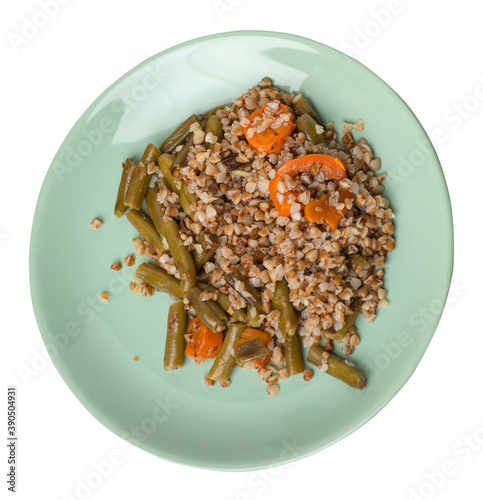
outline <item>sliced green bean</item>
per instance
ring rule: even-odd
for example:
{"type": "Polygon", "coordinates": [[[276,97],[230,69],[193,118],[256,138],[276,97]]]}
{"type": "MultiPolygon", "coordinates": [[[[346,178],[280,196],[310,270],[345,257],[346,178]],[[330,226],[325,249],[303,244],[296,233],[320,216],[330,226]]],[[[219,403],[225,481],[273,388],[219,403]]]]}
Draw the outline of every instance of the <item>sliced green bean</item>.
{"type": "Polygon", "coordinates": [[[287,370],[288,377],[304,372],[304,365],[301,352],[300,343],[297,335],[294,335],[285,340],[284,345],[284,353],[287,370]]]}
{"type": "Polygon", "coordinates": [[[152,176],[153,175],[148,173],[148,166],[156,162],[160,152],[158,148],[153,144],[149,144],[146,148],[139,164],[135,169],[125,197],[124,204],[129,207],[134,209],[139,210],[143,201],[150,183],[152,176]]]}
{"type": "Polygon", "coordinates": [[[309,348],[307,359],[308,362],[320,368],[324,366],[326,373],[342,381],[353,388],[362,389],[366,386],[366,380],[363,374],[353,367],[349,365],[343,360],[332,354],[326,351],[318,345],[314,344],[309,348]]]}
{"type": "Polygon", "coordinates": [[[352,269],[358,274],[365,268],[368,264],[366,260],[362,255],[358,254],[354,254],[349,256],[349,262],[352,269]]]}
{"type": "Polygon", "coordinates": [[[259,291],[248,282],[243,276],[235,272],[233,272],[226,275],[225,279],[229,286],[250,305],[255,306],[261,298],[259,291]],[[242,293],[236,290],[236,281],[241,281],[245,286],[242,293]]]}
{"type": "Polygon", "coordinates": [[[120,184],[119,185],[117,197],[115,206],[114,213],[116,217],[121,217],[126,211],[128,207],[124,203],[125,198],[127,194],[130,183],[135,170],[136,166],[133,161],[129,157],[126,161],[123,166],[120,184]]]}
{"type": "Polygon", "coordinates": [[[149,184],[151,177],[147,172],[147,166],[143,165],[135,165],[129,185],[124,200],[124,205],[127,207],[138,210],[141,206],[145,192],[145,186],[149,184]]]}
{"type": "MultiPolygon", "coordinates": [[[[214,114],[207,119],[205,130],[206,134],[211,133],[217,138],[217,142],[220,142],[223,138],[223,131],[221,122],[219,118],[214,114]]],[[[205,141],[205,145],[207,149],[213,149],[214,145],[205,141]]]]}
{"type": "Polygon", "coordinates": [[[164,177],[168,183],[172,191],[178,195],[180,204],[183,210],[187,214],[189,214],[189,207],[198,199],[194,193],[190,193],[186,184],[181,178],[177,178],[171,173],[171,169],[173,161],[172,155],[168,154],[161,154],[158,159],[158,164],[164,177]]]}
{"type": "Polygon", "coordinates": [[[242,173],[246,170],[252,170],[252,162],[242,163],[237,161],[238,153],[230,153],[229,155],[222,158],[221,161],[223,165],[235,175],[245,175],[242,173]]]}
{"type": "Polygon", "coordinates": [[[143,165],[148,166],[154,163],[154,165],[157,161],[157,159],[161,153],[160,151],[154,144],[150,143],[146,148],[141,159],[140,163],[145,164],[143,165]]]}
{"type": "Polygon", "coordinates": [[[353,325],[360,311],[361,306],[361,302],[359,298],[356,298],[352,307],[353,313],[345,318],[344,326],[340,330],[336,331],[333,337],[337,341],[341,342],[342,340],[348,332],[348,331],[353,325]]]}
{"type": "Polygon", "coordinates": [[[259,291],[254,287],[244,278],[239,273],[229,273],[225,278],[227,282],[236,294],[247,302],[247,326],[257,328],[262,324],[263,320],[261,317],[262,309],[261,297],[259,291]],[[243,292],[238,292],[235,287],[236,281],[242,281],[245,285],[243,292]]]}
{"type": "Polygon", "coordinates": [[[190,126],[197,121],[198,121],[197,116],[194,114],[189,117],[175,129],[173,133],[164,141],[160,148],[161,152],[166,153],[172,152],[176,147],[185,142],[190,132],[190,126]]]}
{"type": "Polygon", "coordinates": [[[246,325],[241,323],[232,323],[228,329],[220,351],[213,364],[208,375],[209,378],[213,380],[228,380],[235,365],[235,359],[232,353],[234,346],[240,339],[244,330],[246,329],[246,325]]]}
{"type": "Polygon", "coordinates": [[[184,357],[185,341],[184,337],[186,328],[187,316],[183,301],[179,300],[171,305],[169,309],[168,316],[167,332],[164,359],[164,370],[174,370],[183,366],[184,357]]]}
{"type": "Polygon", "coordinates": [[[230,315],[232,320],[236,322],[246,323],[247,319],[245,311],[241,309],[234,311],[231,314],[230,311],[232,304],[230,299],[228,295],[221,292],[211,285],[199,282],[199,276],[197,279],[198,282],[197,286],[203,290],[214,292],[215,290],[217,293],[217,297],[216,302],[224,311],[230,315]]]}
{"type": "Polygon", "coordinates": [[[212,300],[202,301],[200,298],[202,291],[199,287],[193,287],[188,291],[187,296],[193,308],[196,312],[202,322],[210,329],[216,332],[223,331],[227,322],[227,316],[217,303],[212,300]]]}
{"type": "Polygon", "coordinates": [[[219,105],[202,114],[200,117],[200,126],[204,131],[208,120],[212,115],[216,115],[217,111],[220,109],[224,109],[226,105],[219,105]]]}
{"type": "Polygon", "coordinates": [[[170,251],[180,275],[182,288],[186,292],[196,285],[196,269],[191,254],[181,238],[179,227],[176,221],[165,218],[161,226],[162,235],[166,238],[170,251]]]}
{"type": "Polygon", "coordinates": [[[209,261],[216,251],[219,246],[219,243],[216,237],[210,233],[206,231],[202,231],[198,238],[198,244],[200,244],[202,248],[202,252],[200,254],[195,248],[192,252],[192,255],[195,265],[197,271],[200,271],[203,267],[205,263],[209,261]]]}
{"type": "Polygon", "coordinates": [[[159,291],[162,291],[174,296],[179,299],[185,298],[185,293],[181,286],[180,281],[159,267],[148,263],[143,263],[138,266],[135,273],[136,277],[149,284],[159,291]]]}
{"type": "Polygon", "coordinates": [[[252,306],[248,305],[247,308],[247,326],[254,328],[259,328],[263,322],[263,319],[261,315],[261,312],[257,306],[252,306]]]}
{"type": "Polygon", "coordinates": [[[151,244],[158,255],[161,256],[165,254],[166,250],[162,242],[161,238],[152,222],[143,214],[136,210],[132,209],[125,215],[131,224],[135,227],[142,239],[144,239],[151,244]]]}
{"type": "Polygon", "coordinates": [[[299,117],[305,113],[306,113],[312,117],[318,124],[323,124],[319,116],[318,116],[311,103],[308,99],[302,97],[298,102],[292,105],[295,112],[299,117]]]}
{"type": "Polygon", "coordinates": [[[318,132],[318,127],[322,127],[307,113],[305,113],[297,119],[295,123],[298,130],[306,135],[313,143],[318,144],[325,142],[325,138],[323,132],[323,127],[318,132]]]}
{"type": "Polygon", "coordinates": [[[289,299],[289,295],[290,291],[286,282],[283,278],[282,280],[277,282],[272,303],[275,308],[280,311],[279,327],[285,339],[294,336],[296,332],[298,323],[297,317],[294,309],[289,299]]]}
{"type": "Polygon", "coordinates": [[[340,266],[334,270],[335,273],[345,279],[346,278],[348,277],[349,273],[348,264],[349,266],[349,261],[348,259],[344,259],[344,260],[340,266]]]}
{"type": "Polygon", "coordinates": [[[163,208],[159,202],[158,203],[157,196],[159,191],[157,187],[153,187],[148,189],[145,199],[148,214],[152,221],[154,225],[159,236],[163,235],[162,234],[162,223],[164,216],[163,208]]]}
{"type": "Polygon", "coordinates": [[[197,278],[197,282],[200,283],[205,284],[209,284],[212,273],[212,272],[207,273],[205,270],[202,270],[198,273],[197,278]]]}
{"type": "Polygon", "coordinates": [[[190,149],[194,144],[193,139],[193,134],[191,133],[188,137],[185,143],[180,151],[175,154],[173,162],[171,169],[174,171],[179,169],[185,166],[187,161],[187,157],[190,149]]]}
{"type": "Polygon", "coordinates": [[[260,339],[257,338],[252,340],[245,342],[235,347],[234,352],[235,361],[238,363],[245,363],[267,356],[270,352],[260,339]]]}

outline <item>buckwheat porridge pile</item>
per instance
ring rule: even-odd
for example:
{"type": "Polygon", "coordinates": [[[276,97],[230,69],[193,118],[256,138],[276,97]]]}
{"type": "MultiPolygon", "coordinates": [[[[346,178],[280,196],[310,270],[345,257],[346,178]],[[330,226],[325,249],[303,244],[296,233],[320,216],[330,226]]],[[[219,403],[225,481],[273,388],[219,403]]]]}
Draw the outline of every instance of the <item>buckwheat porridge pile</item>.
{"type": "Polygon", "coordinates": [[[170,370],[182,367],[185,355],[200,364],[212,360],[204,378],[207,385],[229,386],[231,371],[236,367],[253,368],[265,383],[268,394],[274,398],[279,392],[278,380],[299,374],[306,381],[315,375],[306,362],[356,388],[364,388],[367,380],[348,359],[360,341],[355,321],[360,316],[372,324],[378,309],[388,305],[384,276],[387,253],[395,249],[393,213],[384,195],[384,173],[378,174],[381,164],[364,138],[355,138],[365,128],[363,120],[342,123],[342,136],[338,142],[333,122],[323,123],[306,96],[282,92],[266,77],[259,84],[227,105],[221,105],[199,116],[193,115],[180,125],[159,148],[150,143],[138,163],[129,158],[124,164],[115,211],[120,218],[124,213],[140,235],[133,239],[135,254],[151,259],[138,266],[130,288],[146,297],[158,290],[167,292],[176,300],[169,310],[164,368],[170,370]],[[309,348],[307,357],[301,347],[309,348]]]}

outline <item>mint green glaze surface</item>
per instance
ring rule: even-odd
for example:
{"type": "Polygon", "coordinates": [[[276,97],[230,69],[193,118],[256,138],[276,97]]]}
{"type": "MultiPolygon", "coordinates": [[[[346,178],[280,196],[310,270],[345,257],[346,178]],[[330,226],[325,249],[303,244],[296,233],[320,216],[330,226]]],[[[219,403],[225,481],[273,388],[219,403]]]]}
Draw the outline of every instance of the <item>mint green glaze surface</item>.
{"type": "Polygon", "coordinates": [[[201,38],[173,47],[140,64],[107,89],[79,119],[61,146],[47,174],[38,201],[32,232],[30,255],[31,294],[38,325],[56,368],[82,404],[110,430],[158,457],[189,465],[222,470],[245,470],[277,465],[310,455],[339,440],[369,420],[394,397],[414,371],[430,341],[442,312],[452,274],[453,244],[451,208],[445,180],[436,155],[420,123],[399,96],[371,71],[350,57],[314,41],[290,35],[266,32],[235,32],[201,38]],[[117,219],[112,213],[120,175],[120,163],[128,156],[138,161],[148,141],[159,145],[176,125],[193,112],[200,113],[220,103],[231,101],[267,75],[285,90],[307,94],[325,121],[334,121],[338,131],[341,120],[365,119],[366,130],[355,134],[366,138],[382,161],[382,172],[387,172],[386,191],[396,215],[396,251],[389,255],[386,277],[390,307],[380,310],[373,325],[357,320],[362,342],[351,359],[367,374],[368,386],[359,392],[318,371],[309,384],[298,377],[281,381],[279,397],[270,400],[254,371],[235,370],[230,388],[208,387],[202,382],[212,362],[197,366],[190,361],[174,373],[162,370],[169,296],[158,293],[146,300],[127,289],[134,267],[116,273],[108,267],[132,252],[131,237],[137,235],[126,219],[117,219]],[[104,305],[97,300],[100,291],[112,293],[111,303],[104,305]],[[105,225],[96,231],[88,225],[94,217],[100,217],[105,225]],[[421,306],[431,307],[431,318],[421,317],[418,311],[421,306]]]}

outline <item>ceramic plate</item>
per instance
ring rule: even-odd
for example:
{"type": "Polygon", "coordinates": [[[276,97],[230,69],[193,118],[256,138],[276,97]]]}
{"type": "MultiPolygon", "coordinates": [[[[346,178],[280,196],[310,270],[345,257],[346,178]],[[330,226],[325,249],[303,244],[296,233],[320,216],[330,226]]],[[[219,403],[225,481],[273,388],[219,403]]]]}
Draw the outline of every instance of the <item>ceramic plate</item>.
{"type": "Polygon", "coordinates": [[[350,57],[314,41],[290,35],[267,32],[234,32],[196,39],[164,51],[137,66],[106,90],[82,115],[61,146],[47,174],[38,200],[31,238],[30,265],[32,299],[39,328],[56,367],[80,402],[111,431],[141,448],[167,460],[200,467],[223,470],[245,470],[277,465],[310,455],[339,440],[369,420],[394,397],[414,371],[430,341],[442,312],[452,274],[453,242],[451,208],[443,173],[430,141],[414,114],[396,93],[371,71],[350,57]],[[193,112],[200,113],[220,103],[229,102],[268,75],[282,89],[307,94],[325,121],[339,122],[364,118],[366,126],[363,134],[382,161],[382,171],[387,172],[386,193],[395,212],[396,251],[389,255],[386,273],[389,307],[380,310],[373,324],[357,321],[362,341],[352,358],[368,378],[367,388],[359,392],[320,372],[308,383],[297,377],[281,381],[279,397],[269,398],[254,371],[235,370],[230,388],[208,387],[203,381],[211,363],[197,366],[189,360],[182,369],[168,373],[162,369],[169,297],[160,293],[146,300],[127,288],[135,268],[125,267],[118,273],[110,270],[110,265],[132,253],[131,237],[137,235],[126,219],[118,219],[112,214],[122,162],[126,157],[139,158],[148,142],[160,144],[175,126],[193,112]],[[104,290],[113,294],[110,304],[102,304],[97,297],[104,290]],[[90,221],[97,216],[105,223],[98,231],[90,228],[90,221]],[[430,308],[431,314],[423,316],[421,307],[430,308]]]}

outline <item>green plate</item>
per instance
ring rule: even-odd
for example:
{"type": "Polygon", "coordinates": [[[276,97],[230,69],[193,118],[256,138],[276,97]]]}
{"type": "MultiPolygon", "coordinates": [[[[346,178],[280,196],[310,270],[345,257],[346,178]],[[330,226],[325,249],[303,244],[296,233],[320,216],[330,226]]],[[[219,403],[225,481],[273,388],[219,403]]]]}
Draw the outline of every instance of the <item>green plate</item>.
{"type": "Polygon", "coordinates": [[[47,174],[38,200],[31,238],[30,259],[31,293],[39,329],[56,367],[79,401],[111,431],[152,454],[183,464],[221,470],[246,470],[278,465],[308,456],[343,438],[369,420],[394,397],[414,371],[430,341],[442,313],[452,273],[453,249],[452,217],[448,193],[440,164],[427,136],[414,114],[392,89],[362,64],[335,50],[314,41],[287,34],[248,31],[213,35],[178,45],[143,62],[112,85],[82,115],[61,146],[47,174]],[[387,172],[386,191],[396,215],[396,251],[389,256],[386,272],[389,306],[379,312],[373,325],[358,320],[362,341],[352,359],[367,374],[368,384],[364,391],[356,391],[317,370],[311,382],[304,382],[300,376],[280,382],[280,396],[271,400],[254,371],[235,370],[230,388],[208,387],[203,381],[211,363],[196,366],[192,361],[173,373],[162,369],[169,297],[160,293],[146,300],[127,289],[134,269],[125,266],[121,272],[110,271],[110,265],[131,253],[134,231],[126,219],[118,219],[112,214],[120,173],[120,164],[127,157],[139,158],[148,142],[160,144],[175,126],[189,115],[234,99],[267,75],[281,88],[308,95],[325,121],[339,122],[364,118],[367,128],[359,135],[366,138],[382,161],[382,171],[387,172]],[[110,304],[99,303],[99,293],[106,290],[113,294],[110,304]],[[88,225],[95,216],[105,222],[96,232],[88,225]]]}

